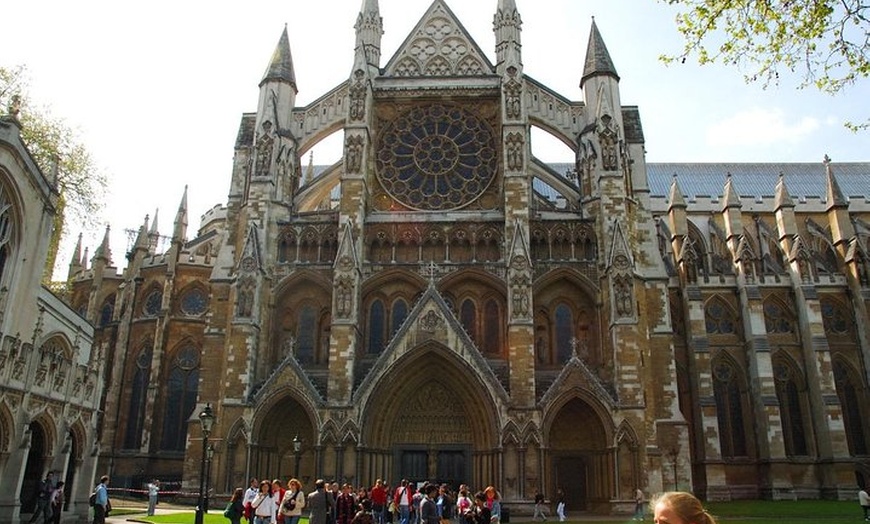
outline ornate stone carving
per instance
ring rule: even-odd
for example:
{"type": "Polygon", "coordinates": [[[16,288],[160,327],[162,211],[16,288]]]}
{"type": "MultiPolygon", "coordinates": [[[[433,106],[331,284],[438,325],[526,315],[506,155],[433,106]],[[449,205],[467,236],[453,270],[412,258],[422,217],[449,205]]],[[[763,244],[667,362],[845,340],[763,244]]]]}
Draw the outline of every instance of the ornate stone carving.
{"type": "Polygon", "coordinates": [[[254,176],[268,176],[271,166],[272,155],[274,143],[274,138],[272,134],[272,123],[269,121],[263,121],[262,128],[257,137],[256,142],[256,149],[254,167],[254,176]]]}
{"type": "Polygon", "coordinates": [[[361,136],[351,136],[346,139],[345,154],[345,165],[348,173],[357,173],[361,172],[362,162],[362,158],[364,143],[364,138],[361,136]]]}
{"type": "Polygon", "coordinates": [[[336,286],[336,314],[338,318],[346,318],[350,316],[353,310],[353,288],[354,290],[353,280],[347,276],[343,276],[338,279],[336,286]]]}
{"type": "Polygon", "coordinates": [[[518,133],[509,133],[506,139],[507,158],[506,158],[508,170],[515,171],[520,171],[523,169],[524,159],[524,138],[522,134],[518,133]]]}
{"type": "Polygon", "coordinates": [[[514,318],[527,318],[530,313],[528,292],[529,280],[524,274],[513,278],[511,282],[512,287],[511,291],[512,297],[512,313],[514,318]]]}
{"type": "Polygon", "coordinates": [[[444,323],[444,319],[439,313],[434,310],[430,310],[420,319],[419,324],[421,330],[428,333],[433,333],[444,323]]]}
{"type": "Polygon", "coordinates": [[[359,121],[365,119],[366,87],[364,79],[364,72],[361,70],[357,70],[353,73],[355,78],[349,90],[349,118],[353,121],[359,121]]]}
{"type": "Polygon", "coordinates": [[[616,316],[619,318],[625,318],[633,316],[634,301],[633,296],[632,283],[630,277],[626,276],[616,276],[613,281],[613,291],[616,316]]]}
{"type": "Polygon", "coordinates": [[[522,90],[522,84],[521,84],[512,78],[506,84],[504,89],[505,105],[505,113],[507,118],[512,120],[519,119],[522,114],[521,100],[522,90]]]}

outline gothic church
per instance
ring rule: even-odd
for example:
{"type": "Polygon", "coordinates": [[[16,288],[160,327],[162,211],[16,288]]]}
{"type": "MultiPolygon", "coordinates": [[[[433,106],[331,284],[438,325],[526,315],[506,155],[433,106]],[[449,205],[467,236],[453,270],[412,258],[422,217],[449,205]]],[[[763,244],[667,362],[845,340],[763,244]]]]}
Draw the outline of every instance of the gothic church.
{"type": "Polygon", "coordinates": [[[227,494],[250,478],[301,478],[308,488],[318,476],[363,485],[403,478],[499,487],[507,505],[528,510],[536,491],[551,497],[561,486],[572,510],[604,513],[628,511],[637,486],[649,493],[679,487],[710,499],[851,498],[858,480],[870,477],[870,356],[868,252],[870,248],[870,164],[647,164],[639,107],[622,105],[619,74],[593,21],[583,69],[576,72],[584,100],[572,101],[523,73],[520,14],[513,0],[498,0],[494,6],[495,62],[476,44],[444,0],[434,0],[392,58],[381,59],[382,19],[377,0],[364,0],[356,22],[354,61],[347,80],[305,107],[296,106],[297,84],[286,28],[261,80],[256,112],[241,114],[227,204],[207,211],[193,239],[188,239],[186,193],[182,198],[167,251],[158,249],[157,217],[144,223],[122,271],[115,268],[107,236],[90,260],[80,244],[70,268],[70,306],[94,324],[96,350],[107,355],[105,402],[99,436],[100,471],[112,475],[114,485],[136,487],[155,476],[194,492],[200,481],[203,438],[197,415],[208,404],[215,414],[207,481],[216,493],[227,494]],[[577,153],[572,164],[545,164],[530,154],[531,127],[550,133],[577,153]],[[316,142],[342,131],[345,155],[335,166],[307,166],[301,161],[316,142]]]}

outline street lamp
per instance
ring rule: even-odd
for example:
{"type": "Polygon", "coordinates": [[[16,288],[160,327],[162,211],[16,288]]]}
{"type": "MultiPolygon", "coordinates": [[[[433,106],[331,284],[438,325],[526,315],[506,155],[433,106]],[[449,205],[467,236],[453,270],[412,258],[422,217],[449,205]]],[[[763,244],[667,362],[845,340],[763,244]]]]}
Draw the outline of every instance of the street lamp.
{"type": "Polygon", "coordinates": [[[295,469],[294,478],[299,478],[300,462],[301,446],[301,442],[298,438],[297,434],[292,441],[295,460],[295,469]]]}
{"type": "Polygon", "coordinates": [[[209,486],[211,474],[211,469],[213,457],[214,457],[215,449],[213,445],[209,444],[206,449],[206,456],[207,460],[206,465],[205,484],[204,505],[204,513],[209,511],[210,498],[209,500],[210,487],[209,486]]]}
{"type": "Polygon", "coordinates": [[[206,472],[206,459],[208,443],[208,437],[213,427],[215,421],[215,417],[209,404],[208,403],[198,417],[201,423],[201,429],[203,438],[201,459],[200,480],[199,497],[195,515],[195,524],[203,524],[205,503],[204,498],[204,491],[206,472]]]}

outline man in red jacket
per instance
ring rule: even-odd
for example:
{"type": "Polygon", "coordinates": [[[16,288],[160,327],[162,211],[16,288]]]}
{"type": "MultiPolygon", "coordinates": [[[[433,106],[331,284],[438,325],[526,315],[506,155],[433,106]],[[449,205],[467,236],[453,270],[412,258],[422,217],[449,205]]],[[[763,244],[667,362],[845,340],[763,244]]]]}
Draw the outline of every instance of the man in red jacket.
{"type": "Polygon", "coordinates": [[[385,524],[384,515],[387,505],[387,493],[382,479],[377,479],[375,485],[371,488],[370,495],[372,506],[372,511],[374,515],[375,524],[385,524]]]}
{"type": "Polygon", "coordinates": [[[400,484],[396,489],[394,496],[394,503],[399,512],[399,524],[409,524],[409,520],[410,514],[414,491],[414,489],[407,479],[403,479],[400,484]]]}

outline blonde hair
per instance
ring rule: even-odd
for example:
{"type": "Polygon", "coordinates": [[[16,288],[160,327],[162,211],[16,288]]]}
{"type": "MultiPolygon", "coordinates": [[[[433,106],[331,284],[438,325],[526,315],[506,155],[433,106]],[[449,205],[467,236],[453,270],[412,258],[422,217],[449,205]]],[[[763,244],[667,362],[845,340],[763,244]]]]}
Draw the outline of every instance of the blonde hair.
{"type": "Polygon", "coordinates": [[[716,519],[704,509],[702,503],[695,496],[690,493],[684,492],[665,492],[655,497],[651,502],[651,506],[653,510],[660,503],[671,509],[679,517],[686,523],[695,524],[716,524],[716,519]]]}

